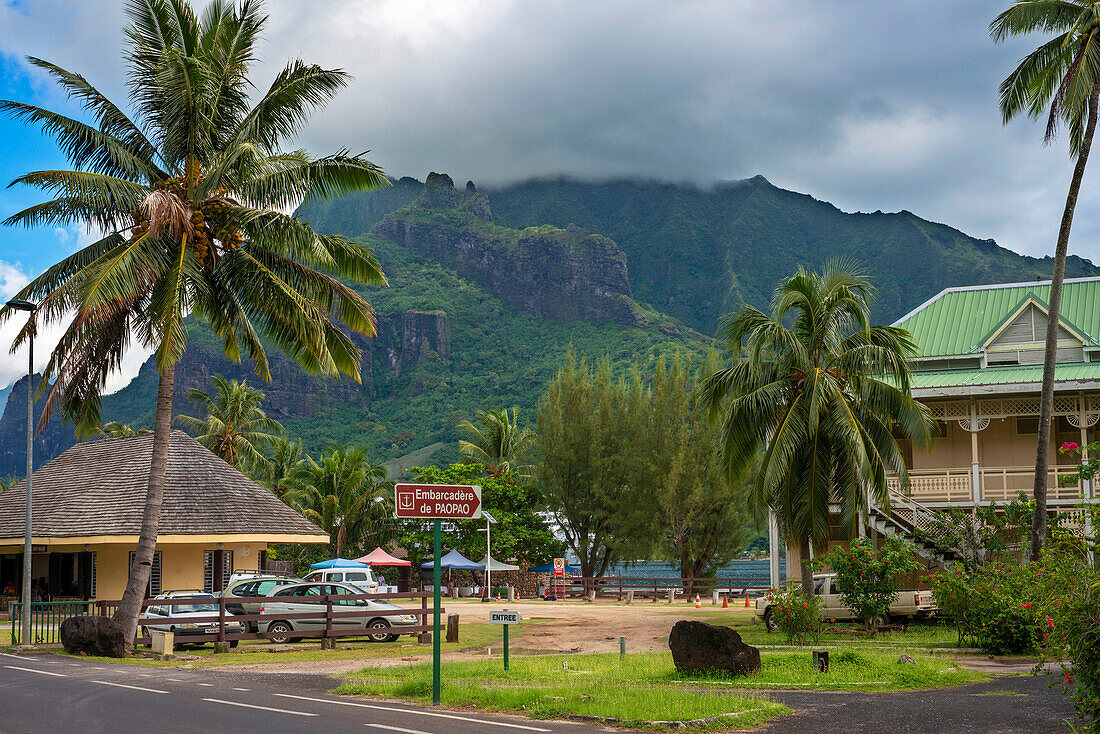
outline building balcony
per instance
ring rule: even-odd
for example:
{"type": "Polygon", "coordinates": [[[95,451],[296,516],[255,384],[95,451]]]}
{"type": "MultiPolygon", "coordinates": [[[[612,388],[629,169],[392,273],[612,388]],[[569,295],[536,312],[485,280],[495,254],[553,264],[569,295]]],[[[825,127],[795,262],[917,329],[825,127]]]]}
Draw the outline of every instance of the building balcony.
{"type": "MultiPolygon", "coordinates": [[[[1033,491],[1034,467],[1021,466],[991,468],[981,467],[979,471],[979,495],[975,498],[971,468],[924,470],[909,471],[910,483],[908,495],[918,503],[933,506],[962,505],[973,505],[976,499],[984,504],[993,501],[1004,503],[1016,499],[1021,492],[1030,497],[1033,491]]],[[[1051,467],[1048,473],[1048,502],[1053,505],[1060,504],[1072,505],[1080,501],[1083,495],[1081,483],[1077,482],[1061,487],[1060,479],[1075,474],[1075,467],[1051,467]]],[[[888,479],[890,488],[895,491],[901,491],[900,481],[895,475],[888,479]]]]}

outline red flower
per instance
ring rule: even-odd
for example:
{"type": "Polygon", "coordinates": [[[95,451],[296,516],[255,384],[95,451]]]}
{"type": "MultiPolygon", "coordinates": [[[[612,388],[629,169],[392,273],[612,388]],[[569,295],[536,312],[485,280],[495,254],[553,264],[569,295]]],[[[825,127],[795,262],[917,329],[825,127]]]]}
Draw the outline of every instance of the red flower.
{"type": "Polygon", "coordinates": [[[1066,442],[1062,444],[1061,449],[1065,452],[1077,451],[1079,449],[1079,445],[1075,442],[1066,442]]]}
{"type": "Polygon", "coordinates": [[[1028,609],[1029,609],[1033,606],[1029,603],[1026,603],[1021,605],[1021,608],[1028,609]]]}

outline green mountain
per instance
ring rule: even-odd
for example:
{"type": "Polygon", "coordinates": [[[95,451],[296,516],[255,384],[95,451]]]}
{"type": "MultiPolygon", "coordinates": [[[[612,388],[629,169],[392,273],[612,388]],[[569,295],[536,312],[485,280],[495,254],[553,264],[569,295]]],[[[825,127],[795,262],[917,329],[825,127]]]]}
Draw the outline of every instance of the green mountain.
{"type": "MultiPolygon", "coordinates": [[[[378,313],[378,334],[374,339],[355,338],[363,353],[362,382],[313,377],[271,350],[272,383],[262,385],[267,410],[315,452],[334,440],[368,446],[374,459],[402,467],[457,458],[455,425],[483,408],[515,406],[530,420],[537,397],[571,345],[578,353],[625,362],[673,350],[705,347],[720,318],[743,300],[764,305],[776,283],[800,265],[816,266],[833,257],[851,257],[866,266],[880,290],[877,318],[890,321],[950,285],[1030,280],[1050,276],[1051,260],[1026,257],[908,213],[848,214],[808,196],[776,188],[761,177],[707,188],[647,181],[580,182],[568,179],[534,180],[483,193],[471,184],[458,191],[446,175],[431,174],[424,183],[404,177],[385,190],[301,209],[299,214],[323,231],[344,233],[373,247],[389,279],[389,287],[362,289],[378,313]]],[[[229,363],[206,326],[188,324],[189,349],[177,369],[175,411],[189,414],[188,390],[208,387],[214,373],[258,384],[250,365],[229,363]]],[[[104,400],[104,418],[151,426],[156,389],[156,372],[148,362],[129,386],[104,400]]],[[[22,473],[21,402],[11,401],[0,420],[9,430],[0,436],[0,476],[22,473]]],[[[39,440],[42,461],[72,444],[72,432],[58,425],[39,440]]],[[[1066,268],[1069,276],[1098,274],[1100,269],[1074,256],[1066,268]]]]}
{"type": "MultiPolygon", "coordinates": [[[[352,336],[363,353],[362,382],[309,376],[274,349],[270,350],[272,382],[260,385],[249,364],[231,364],[208,328],[198,323],[188,323],[188,349],[176,370],[175,413],[192,413],[186,394],[193,388],[208,389],[213,374],[247,380],[265,391],[265,409],[314,452],[333,442],[351,442],[368,447],[375,461],[403,459],[403,466],[458,459],[456,425],[480,409],[519,406],[521,419],[532,420],[535,401],[571,346],[579,353],[624,362],[678,349],[700,349],[710,341],[697,332],[633,300],[624,255],[612,240],[573,228],[560,229],[546,226],[517,230],[492,224],[485,195],[475,192],[457,193],[447,176],[434,176],[427,186],[416,184],[418,200],[387,214],[377,233],[359,238],[373,248],[388,278],[389,287],[361,289],[378,314],[378,335],[372,339],[352,336]]],[[[127,387],[103,400],[103,418],[144,426],[152,425],[157,377],[150,360],[127,387]]],[[[51,447],[35,449],[41,462],[72,444],[72,434],[57,426],[51,447]]],[[[0,444],[0,473],[23,474],[17,462],[6,462],[0,444]]],[[[20,426],[18,409],[11,406],[10,425],[20,426]]],[[[0,443],[24,440],[13,430],[0,443]]]]}
{"type": "MultiPolygon", "coordinates": [[[[634,297],[706,334],[713,334],[720,318],[743,301],[766,305],[777,282],[800,265],[815,267],[832,258],[850,258],[871,272],[879,291],[875,317],[890,322],[944,288],[953,286],[1050,278],[1053,259],[1025,257],[997,245],[994,241],[973,238],[951,227],[925,220],[907,211],[895,213],[845,213],[825,201],[775,187],[760,175],[751,179],[708,187],[637,180],[620,180],[595,183],[563,178],[531,180],[489,191],[494,222],[509,227],[576,225],[614,240],[626,256],[634,297]]],[[[362,194],[301,212],[321,228],[350,233],[371,231],[382,217],[374,200],[379,194],[362,194]]],[[[409,204],[419,193],[410,179],[402,179],[385,192],[387,203],[409,204]]],[[[1067,277],[1099,274],[1100,267],[1073,255],[1067,262],[1067,277]]]]}

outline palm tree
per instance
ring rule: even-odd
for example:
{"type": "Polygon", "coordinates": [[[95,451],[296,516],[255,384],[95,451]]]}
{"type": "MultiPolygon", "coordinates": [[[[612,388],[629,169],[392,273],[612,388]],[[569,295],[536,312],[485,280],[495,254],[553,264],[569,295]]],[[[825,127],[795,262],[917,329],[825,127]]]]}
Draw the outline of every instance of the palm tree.
{"type": "MultiPolygon", "coordinates": [[[[167,460],[175,366],[186,348],[185,316],[207,322],[233,361],[247,355],[261,379],[271,379],[262,335],[299,361],[310,373],[359,375],[360,352],[333,317],[359,333],[374,335],[373,311],[363,298],[339,280],[382,284],[385,278],[370,250],[336,236],[322,235],[284,210],[298,203],[386,184],[382,171],[362,157],[342,152],[318,159],[303,151],[283,152],[280,144],[300,131],[311,111],[329,101],[349,80],[345,73],[293,60],[253,104],[250,70],[266,19],[257,0],[212,0],[198,16],[185,0],[126,0],[128,97],[126,106],[115,105],[82,76],[45,61],[29,59],[85,107],[91,125],[27,103],[0,100],[0,111],[39,127],[57,140],[74,170],[37,171],[15,181],[44,189],[52,198],[11,216],[5,223],[31,226],[83,224],[103,235],[97,241],[50,268],[18,293],[18,298],[39,302],[33,318],[15,339],[18,346],[39,322],[68,324],[47,365],[42,385],[51,384],[41,421],[60,408],[85,434],[99,426],[100,396],[106,379],[133,343],[152,350],[159,377],[150,472],[136,559],[115,618],[127,640],[133,638],[155,548],[167,460]]],[[[8,307],[0,311],[0,323],[13,315],[8,307]]]]}
{"type": "Polygon", "coordinates": [[[197,432],[196,439],[232,466],[239,467],[257,466],[262,472],[267,460],[263,450],[271,445],[283,429],[279,422],[266,416],[261,407],[264,396],[263,392],[242,382],[227,379],[217,374],[213,379],[215,392],[213,396],[199,389],[191,389],[189,399],[200,404],[207,411],[204,419],[179,414],[175,420],[197,432]]]}
{"type": "Polygon", "coordinates": [[[927,409],[909,395],[910,371],[906,360],[917,352],[909,333],[901,328],[869,325],[868,306],[874,290],[864,276],[841,263],[832,263],[820,274],[803,271],[783,281],[775,292],[770,315],[745,304],[728,319],[723,332],[737,364],[714,372],[703,384],[703,397],[714,417],[722,420],[723,462],[731,482],[738,480],[759,460],[752,496],[757,509],[767,506],[774,511],[786,538],[800,549],[802,587],[808,596],[813,594],[809,549],[825,550],[830,537],[830,503],[839,504],[841,529],[853,538],[867,509],[868,493],[880,506],[889,506],[888,472],[893,471],[907,488],[908,474],[894,431],[920,445],[929,445],[934,424],[927,409]]]}
{"type": "Polygon", "coordinates": [[[392,483],[386,481],[386,471],[383,465],[370,463],[363,448],[336,448],[321,455],[319,462],[307,457],[300,480],[300,487],[288,491],[284,499],[330,535],[330,551],[338,558],[347,550],[361,550],[365,539],[371,547],[384,545],[392,539],[393,521],[393,508],[389,502],[392,492],[392,483]]]}
{"type": "Polygon", "coordinates": [[[535,432],[528,427],[519,428],[517,421],[518,408],[514,407],[509,410],[481,411],[477,413],[482,428],[478,428],[469,421],[463,421],[457,426],[473,440],[460,440],[460,452],[486,466],[486,472],[489,477],[498,478],[510,471],[522,472],[526,467],[520,463],[530,451],[536,439],[535,432]]]}
{"type": "Polygon", "coordinates": [[[1045,143],[1053,138],[1061,121],[1068,127],[1070,153],[1076,159],[1058,233],[1049,300],[1033,491],[1035,503],[1031,535],[1031,557],[1038,558],[1046,537],[1048,460],[1059,315],[1068,244],[1075,208],[1096,127],[1100,97],[1100,4],[1092,0],[1015,0],[1011,7],[998,15],[989,30],[995,42],[1038,31],[1056,34],[1023,59],[1012,73],[1000,84],[1000,108],[1005,123],[1024,112],[1033,119],[1046,116],[1045,143]]]}
{"type": "Polygon", "coordinates": [[[99,432],[106,437],[129,437],[152,433],[149,429],[135,429],[128,424],[123,423],[119,421],[112,421],[103,424],[99,432]]]}
{"type": "Polygon", "coordinates": [[[252,477],[265,486],[274,494],[281,499],[290,491],[301,487],[301,480],[305,463],[300,439],[294,441],[277,435],[271,441],[263,463],[249,467],[252,477]]]}

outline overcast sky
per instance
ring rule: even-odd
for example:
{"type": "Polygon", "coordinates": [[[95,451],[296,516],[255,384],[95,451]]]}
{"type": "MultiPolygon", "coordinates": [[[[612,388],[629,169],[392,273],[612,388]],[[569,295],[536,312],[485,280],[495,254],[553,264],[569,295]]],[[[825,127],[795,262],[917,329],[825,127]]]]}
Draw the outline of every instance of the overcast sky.
{"type": "MultiPolygon", "coordinates": [[[[356,80],[331,107],[316,116],[300,143],[319,155],[339,149],[365,150],[391,174],[422,177],[431,169],[489,186],[534,176],[565,174],[589,178],[640,176],[705,183],[763,175],[777,185],[830,201],[846,211],[908,210],[1026,254],[1051,253],[1071,166],[1064,139],[1044,147],[1041,125],[1024,120],[1003,127],[997,107],[996,85],[1041,37],[994,46],[987,25],[1007,1],[850,0],[692,1],[598,0],[543,2],[495,0],[268,0],[270,18],[256,82],[263,87],[291,56],[350,71],[356,80]]],[[[31,53],[80,72],[116,98],[123,98],[121,1],[0,0],[0,96],[75,111],[21,61],[31,53]]],[[[0,295],[77,247],[88,235],[74,230],[0,230],[0,295]]],[[[62,165],[50,141],[7,121],[0,121],[0,177],[6,182],[28,170],[62,165]]],[[[1070,251],[1100,261],[1100,171],[1092,171],[1082,190],[1070,251]]],[[[36,192],[0,188],[0,217],[38,201],[36,192]]],[[[23,364],[0,353],[0,386],[23,364]]]]}

